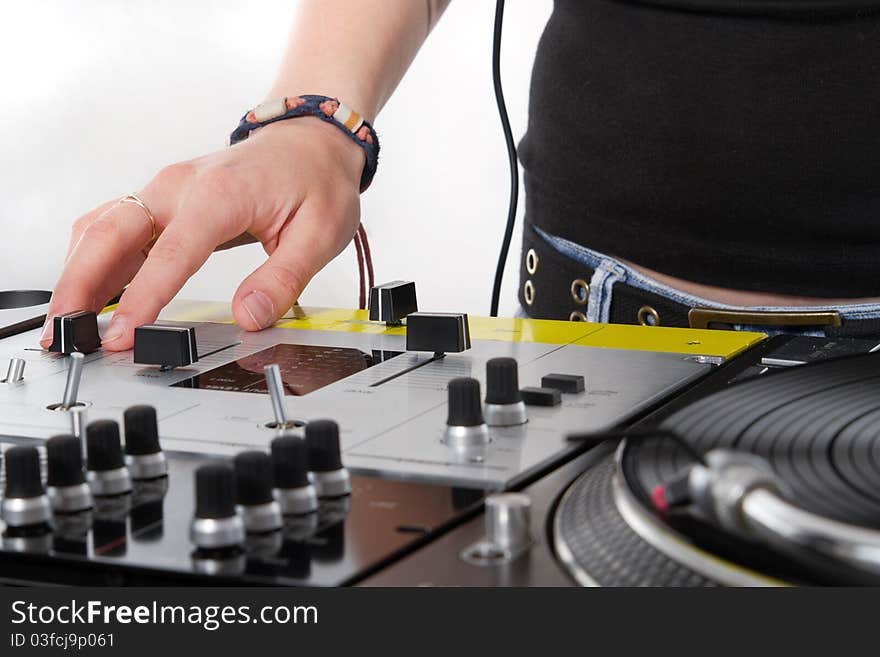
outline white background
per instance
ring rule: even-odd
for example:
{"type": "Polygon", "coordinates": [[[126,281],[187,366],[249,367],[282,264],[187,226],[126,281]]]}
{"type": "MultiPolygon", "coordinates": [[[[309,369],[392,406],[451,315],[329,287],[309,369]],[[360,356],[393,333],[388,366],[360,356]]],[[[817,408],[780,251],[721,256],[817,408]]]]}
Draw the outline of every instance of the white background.
{"type": "MultiPolygon", "coordinates": [[[[221,148],[244,110],[261,100],[273,77],[296,7],[296,1],[98,0],[0,0],[0,231],[3,253],[0,259],[0,289],[51,288],[59,273],[71,221],[98,203],[140,188],[161,166],[221,148]]],[[[363,217],[373,248],[377,282],[399,278],[416,280],[422,309],[487,314],[496,258],[506,216],[508,175],[504,144],[492,93],[490,65],[494,7],[493,0],[455,0],[445,14],[376,124],[382,141],[382,159],[377,179],[363,198],[363,217]]],[[[507,3],[502,54],[502,76],[515,136],[518,140],[525,130],[529,78],[536,44],[551,9],[551,0],[516,0],[507,3]]],[[[261,248],[254,245],[215,255],[181,292],[185,298],[229,300],[240,281],[265,258],[261,248]]],[[[305,304],[353,308],[357,300],[356,260],[351,246],[314,279],[300,301],[305,304]]],[[[518,279],[519,229],[505,276],[502,315],[514,312],[518,279]]]]}

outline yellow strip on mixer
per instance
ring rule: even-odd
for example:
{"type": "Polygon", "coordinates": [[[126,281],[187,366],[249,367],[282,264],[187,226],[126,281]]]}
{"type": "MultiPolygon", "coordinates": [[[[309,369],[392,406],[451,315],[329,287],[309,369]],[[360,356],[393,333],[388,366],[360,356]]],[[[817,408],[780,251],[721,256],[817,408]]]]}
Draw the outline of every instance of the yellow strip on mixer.
{"type": "MultiPolygon", "coordinates": [[[[742,352],[766,338],[764,334],[732,331],[603,324],[511,318],[493,318],[469,316],[470,335],[473,340],[489,340],[544,343],[702,355],[729,358],[742,352]]],[[[405,327],[387,327],[383,324],[368,321],[368,311],[294,306],[277,324],[275,328],[352,332],[372,334],[405,335],[405,327]]],[[[229,304],[216,302],[173,301],[159,317],[164,320],[175,321],[234,323],[229,304]]]]}

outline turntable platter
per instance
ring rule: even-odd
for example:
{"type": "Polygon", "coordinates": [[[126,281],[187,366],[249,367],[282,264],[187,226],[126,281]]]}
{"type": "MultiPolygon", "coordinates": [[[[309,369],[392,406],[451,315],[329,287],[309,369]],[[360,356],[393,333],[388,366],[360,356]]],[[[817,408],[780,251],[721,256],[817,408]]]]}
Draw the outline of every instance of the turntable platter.
{"type": "MultiPolygon", "coordinates": [[[[880,530],[880,353],[804,365],[746,381],[698,401],[670,416],[660,428],[675,434],[701,454],[721,448],[760,455],[788,488],[788,498],[802,510],[855,527],[880,530]]],[[[636,586],[736,584],[837,583],[836,572],[848,573],[847,569],[812,569],[758,543],[722,530],[697,514],[659,514],[651,500],[655,487],[678,479],[695,461],[688,451],[668,437],[625,439],[614,457],[589,470],[570,485],[559,502],[552,525],[557,555],[575,579],[584,584],[636,586]]],[[[859,583],[849,573],[846,583],[859,583]]]]}

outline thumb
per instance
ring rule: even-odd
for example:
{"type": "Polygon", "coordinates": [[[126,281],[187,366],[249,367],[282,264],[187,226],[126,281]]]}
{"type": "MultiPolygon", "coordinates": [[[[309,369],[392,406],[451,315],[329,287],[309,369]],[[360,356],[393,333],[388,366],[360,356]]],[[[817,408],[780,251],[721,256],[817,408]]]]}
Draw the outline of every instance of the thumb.
{"type": "Polygon", "coordinates": [[[313,276],[344,249],[353,236],[357,226],[357,211],[351,223],[347,221],[350,211],[343,215],[321,211],[306,202],[298,210],[293,220],[283,230],[277,247],[265,262],[243,281],[234,295],[232,305],[233,314],[238,324],[246,330],[255,331],[271,326],[295,303],[313,276]]]}

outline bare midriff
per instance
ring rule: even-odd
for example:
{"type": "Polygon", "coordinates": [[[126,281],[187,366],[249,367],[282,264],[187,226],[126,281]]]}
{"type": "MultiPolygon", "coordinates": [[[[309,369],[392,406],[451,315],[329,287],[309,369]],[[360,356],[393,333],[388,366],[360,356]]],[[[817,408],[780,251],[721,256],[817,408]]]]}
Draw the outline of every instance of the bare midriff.
{"type": "Polygon", "coordinates": [[[865,303],[880,303],[880,297],[854,298],[828,298],[788,295],[723,288],[688,281],[664,274],[622,259],[618,259],[639,272],[679,291],[703,298],[707,300],[726,305],[735,306],[838,306],[865,303]]]}

